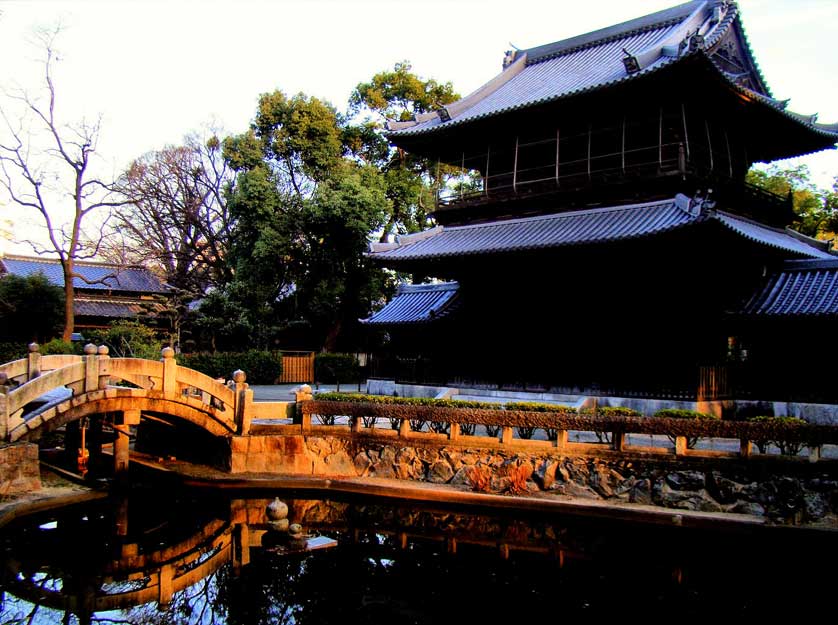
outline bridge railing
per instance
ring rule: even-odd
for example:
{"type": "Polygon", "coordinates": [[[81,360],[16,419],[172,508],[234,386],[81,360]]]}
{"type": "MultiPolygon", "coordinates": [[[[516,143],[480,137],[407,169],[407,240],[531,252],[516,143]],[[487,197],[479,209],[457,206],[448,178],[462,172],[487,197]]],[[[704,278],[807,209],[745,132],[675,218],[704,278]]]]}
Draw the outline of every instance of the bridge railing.
{"type": "Polygon", "coordinates": [[[485,446],[517,445],[535,449],[559,448],[568,452],[590,451],[607,449],[611,452],[710,458],[731,457],[745,458],[755,455],[754,447],[764,448],[778,440],[790,443],[787,448],[808,448],[810,462],[820,461],[823,445],[838,445],[838,427],[827,425],[706,420],[653,417],[586,415],[518,410],[438,407],[343,401],[319,401],[309,395],[300,405],[300,424],[283,426],[290,434],[293,427],[305,434],[348,433],[353,436],[407,439],[485,446]],[[700,438],[728,440],[738,447],[732,451],[692,449],[700,438]],[[600,442],[571,442],[569,432],[590,434],[600,442]],[[630,444],[628,434],[650,436],[650,446],[630,444]],[[654,436],[666,436],[673,445],[660,448],[651,443],[654,436]],[[536,429],[545,430],[547,440],[532,439],[536,429]],[[380,421],[389,422],[389,427],[379,427],[380,421]],[[345,425],[337,421],[345,419],[345,425]]]}
{"type": "Polygon", "coordinates": [[[25,423],[24,411],[27,406],[55,389],[67,388],[75,399],[87,394],[115,389],[133,388],[144,392],[150,397],[160,397],[195,407],[210,415],[232,433],[247,434],[254,413],[253,392],[246,382],[244,371],[235,371],[232,380],[226,384],[197,371],[177,365],[172,348],[163,348],[161,361],[131,358],[110,358],[106,346],[86,345],[84,356],[64,355],[40,355],[37,344],[30,344],[27,358],[0,365],[0,441],[8,440],[11,432],[25,423]]]}

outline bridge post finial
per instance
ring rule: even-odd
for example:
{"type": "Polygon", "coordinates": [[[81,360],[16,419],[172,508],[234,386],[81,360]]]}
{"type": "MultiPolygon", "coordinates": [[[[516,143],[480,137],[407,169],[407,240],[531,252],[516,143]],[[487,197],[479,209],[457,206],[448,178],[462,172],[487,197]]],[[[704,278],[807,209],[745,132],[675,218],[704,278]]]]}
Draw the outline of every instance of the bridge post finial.
{"type": "Polygon", "coordinates": [[[9,429],[9,414],[8,401],[6,395],[9,389],[7,385],[9,381],[8,376],[5,372],[0,372],[0,443],[5,441],[8,439],[9,429]]]}
{"type": "Polygon", "coordinates": [[[167,346],[161,350],[161,360],[163,364],[163,390],[164,394],[175,394],[177,390],[177,363],[174,357],[175,353],[171,347],[167,346]]]}
{"type": "Polygon", "coordinates": [[[97,353],[99,369],[99,379],[98,386],[100,390],[106,389],[110,382],[110,378],[107,374],[109,371],[109,348],[105,345],[100,345],[97,349],[97,353]]]}
{"type": "Polygon", "coordinates": [[[41,371],[41,356],[38,343],[34,342],[28,345],[27,363],[27,381],[32,380],[40,375],[41,371]]]}
{"type": "Polygon", "coordinates": [[[253,393],[246,381],[246,373],[242,370],[238,369],[233,372],[232,377],[234,386],[235,400],[235,421],[237,425],[238,434],[245,435],[249,433],[252,415],[252,409],[253,393]]]}

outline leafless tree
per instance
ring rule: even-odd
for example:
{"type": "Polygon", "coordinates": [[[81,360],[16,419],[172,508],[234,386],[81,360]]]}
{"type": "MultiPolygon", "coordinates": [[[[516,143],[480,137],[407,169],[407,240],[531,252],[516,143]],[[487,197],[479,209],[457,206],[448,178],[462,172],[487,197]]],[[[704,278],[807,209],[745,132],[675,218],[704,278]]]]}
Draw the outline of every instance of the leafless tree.
{"type": "Polygon", "coordinates": [[[119,180],[118,188],[129,203],[116,215],[113,223],[120,236],[121,254],[125,260],[142,263],[158,271],[163,279],[178,292],[193,297],[201,296],[209,286],[224,280],[230,270],[225,261],[231,223],[224,194],[226,185],[233,181],[233,175],[221,153],[221,143],[213,133],[206,141],[194,135],[187,138],[184,145],[166,147],[135,160],[119,180]]]}
{"type": "Polygon", "coordinates": [[[44,245],[29,241],[37,254],[57,254],[62,267],[66,302],[63,339],[69,341],[74,330],[74,279],[90,282],[74,270],[76,261],[96,256],[103,241],[105,224],[112,209],[125,203],[114,194],[112,183],[94,175],[92,166],[100,131],[101,117],[92,122],[85,120],[72,124],[63,124],[57,113],[57,95],[53,72],[57,57],[55,42],[60,31],[59,27],[38,33],[37,39],[43,50],[43,84],[41,92],[36,94],[24,89],[4,90],[0,112],[6,131],[0,141],[0,188],[4,188],[12,202],[25,209],[37,211],[46,228],[49,243],[44,245]],[[93,237],[84,229],[95,221],[93,237]],[[70,215],[69,221],[64,219],[65,213],[70,215]]]}

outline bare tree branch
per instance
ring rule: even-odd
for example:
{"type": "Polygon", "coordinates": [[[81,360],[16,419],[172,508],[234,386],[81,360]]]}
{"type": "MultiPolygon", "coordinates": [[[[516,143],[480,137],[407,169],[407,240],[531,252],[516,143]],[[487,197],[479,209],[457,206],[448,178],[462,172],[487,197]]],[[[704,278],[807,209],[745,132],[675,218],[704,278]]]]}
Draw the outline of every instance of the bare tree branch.
{"type": "Polygon", "coordinates": [[[26,91],[4,92],[5,101],[22,106],[23,111],[14,124],[6,108],[0,105],[0,116],[4,122],[7,138],[0,140],[0,184],[14,203],[40,215],[45,226],[51,250],[39,245],[32,246],[35,253],[42,254],[47,251],[58,256],[64,277],[65,309],[64,340],[70,340],[74,329],[74,298],[73,279],[78,278],[91,284],[105,281],[110,275],[96,281],[88,280],[74,269],[75,260],[88,257],[101,247],[110,210],[125,205],[125,200],[115,194],[114,184],[95,177],[90,171],[91,160],[95,153],[101,126],[101,115],[93,123],[84,120],[74,125],[60,125],[56,114],[58,98],[53,72],[57,56],[55,42],[62,29],[60,25],[50,30],[40,32],[37,37],[43,52],[43,100],[26,91]],[[90,242],[85,235],[84,224],[101,214],[97,238],[90,242]],[[66,223],[60,215],[65,203],[62,194],[72,199],[72,216],[66,223]],[[48,146],[38,153],[38,134],[27,132],[30,128],[46,134],[48,146]],[[63,190],[52,183],[68,182],[68,189],[63,190]],[[50,166],[54,169],[38,169],[50,166]]]}

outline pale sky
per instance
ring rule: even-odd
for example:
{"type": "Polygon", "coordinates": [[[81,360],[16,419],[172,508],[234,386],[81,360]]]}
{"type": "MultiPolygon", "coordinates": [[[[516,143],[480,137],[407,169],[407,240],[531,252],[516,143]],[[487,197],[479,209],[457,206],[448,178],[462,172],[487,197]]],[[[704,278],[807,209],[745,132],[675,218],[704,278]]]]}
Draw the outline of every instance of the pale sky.
{"type": "MultiPolygon", "coordinates": [[[[676,5],[679,0],[528,0],[519,2],[492,0],[283,0],[267,1],[109,0],[0,0],[0,87],[36,85],[41,76],[37,48],[30,43],[35,26],[65,25],[57,44],[62,58],[56,69],[57,108],[67,121],[104,116],[98,152],[104,166],[116,173],[143,153],[181,142],[184,135],[212,123],[233,134],[245,130],[254,113],[258,95],[275,89],[318,96],[343,111],[353,86],[399,61],[408,59],[419,76],[450,82],[464,96],[500,72],[504,51],[511,47],[526,48],[570,37],[676,5]]],[[[836,0],[739,0],[747,35],[763,74],[777,99],[791,98],[788,109],[807,114],[818,112],[820,122],[838,122],[838,54],[834,53],[838,5],[836,0]]],[[[820,185],[826,186],[838,172],[838,150],[805,158],[820,185]]],[[[26,218],[21,209],[0,201],[0,221],[10,219],[17,234],[26,218]]],[[[6,251],[27,252],[18,247],[6,251]]]]}

